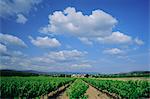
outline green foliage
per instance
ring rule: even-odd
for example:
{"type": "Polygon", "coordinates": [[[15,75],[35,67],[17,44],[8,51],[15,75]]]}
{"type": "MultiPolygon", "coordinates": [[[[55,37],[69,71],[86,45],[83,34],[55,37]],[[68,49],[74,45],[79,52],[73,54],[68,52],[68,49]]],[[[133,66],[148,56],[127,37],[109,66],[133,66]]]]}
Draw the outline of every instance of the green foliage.
{"type": "Polygon", "coordinates": [[[118,78],[131,77],[144,77],[149,78],[150,76],[150,71],[134,71],[132,72],[123,73],[113,74],[98,74],[92,75],[92,77],[99,78],[99,77],[104,78],[118,78]]]}
{"type": "Polygon", "coordinates": [[[97,88],[101,89],[102,90],[106,90],[111,93],[115,93],[122,97],[122,98],[126,98],[135,99],[142,97],[147,97],[148,99],[149,95],[150,87],[150,82],[146,81],[139,80],[135,81],[123,81],[111,80],[107,80],[91,79],[84,79],[84,80],[97,88]]]}
{"type": "Polygon", "coordinates": [[[39,76],[39,74],[27,72],[20,71],[10,70],[0,70],[0,76],[20,76],[24,77],[29,76],[39,76]]]}
{"type": "Polygon", "coordinates": [[[84,94],[88,88],[88,86],[85,82],[80,79],[77,79],[69,88],[67,91],[67,93],[70,99],[87,99],[87,96],[84,96],[84,94]]]}
{"type": "Polygon", "coordinates": [[[1,80],[0,85],[1,97],[5,98],[8,97],[28,97],[26,98],[38,97],[42,95],[48,94],[50,92],[55,90],[61,86],[62,86],[74,80],[73,78],[64,78],[48,77],[2,77],[1,80]]]}

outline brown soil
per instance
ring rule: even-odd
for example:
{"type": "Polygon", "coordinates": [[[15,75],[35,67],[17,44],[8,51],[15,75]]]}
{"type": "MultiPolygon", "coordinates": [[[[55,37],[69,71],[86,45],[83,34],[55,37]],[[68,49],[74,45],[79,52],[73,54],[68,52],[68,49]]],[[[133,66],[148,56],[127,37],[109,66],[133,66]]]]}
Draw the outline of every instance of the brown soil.
{"type": "MultiPolygon", "coordinates": [[[[86,92],[85,95],[89,96],[88,97],[88,99],[113,99],[106,94],[98,90],[90,85],[89,86],[89,87],[86,92]]],[[[63,92],[59,94],[56,98],[52,98],[55,99],[69,99],[69,98],[66,93],[66,91],[63,91],[63,92]]],[[[51,99],[50,97],[49,99],[51,99]]]]}
{"type": "Polygon", "coordinates": [[[62,86],[56,90],[49,93],[49,94],[41,96],[40,99],[68,99],[70,98],[64,98],[68,96],[65,94],[64,93],[65,89],[72,83],[68,83],[70,84],[66,84],[65,86],[62,86]],[[63,98],[61,98],[61,97],[62,97],[63,98]]]}
{"type": "Polygon", "coordinates": [[[90,85],[89,86],[89,87],[86,92],[85,95],[89,96],[88,97],[88,99],[113,99],[106,94],[98,90],[90,85]]]}
{"type": "Polygon", "coordinates": [[[67,92],[63,92],[59,94],[56,98],[57,99],[69,99],[69,98],[66,93],[67,92]]]}
{"type": "Polygon", "coordinates": [[[66,89],[65,88],[69,86],[69,84],[66,84],[66,85],[59,88],[55,91],[49,93],[48,96],[51,97],[55,96],[56,95],[60,93],[58,92],[62,92],[66,89]]]}

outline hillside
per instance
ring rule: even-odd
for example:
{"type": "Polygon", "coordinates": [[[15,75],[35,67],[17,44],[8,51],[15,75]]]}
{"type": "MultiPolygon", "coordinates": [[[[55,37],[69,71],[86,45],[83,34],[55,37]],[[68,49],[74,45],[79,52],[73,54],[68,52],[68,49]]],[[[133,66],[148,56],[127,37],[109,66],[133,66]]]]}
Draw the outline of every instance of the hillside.
{"type": "Polygon", "coordinates": [[[0,76],[37,76],[41,75],[50,76],[58,76],[62,77],[69,76],[69,77],[73,74],[80,74],[78,75],[88,74],[88,76],[97,77],[149,77],[150,75],[150,71],[136,71],[123,73],[113,74],[106,74],[92,73],[94,74],[88,73],[81,73],[73,72],[75,73],[71,72],[72,73],[64,72],[44,72],[29,70],[22,71],[14,70],[10,70],[4,69],[6,70],[0,70],[0,76]]]}

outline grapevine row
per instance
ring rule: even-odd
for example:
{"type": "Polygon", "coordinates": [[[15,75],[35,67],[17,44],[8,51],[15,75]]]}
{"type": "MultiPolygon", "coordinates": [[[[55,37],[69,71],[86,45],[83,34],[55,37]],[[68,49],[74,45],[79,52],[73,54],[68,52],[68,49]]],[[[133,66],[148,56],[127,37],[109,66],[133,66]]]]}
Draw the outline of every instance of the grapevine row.
{"type": "Polygon", "coordinates": [[[67,93],[70,99],[83,99],[84,98],[85,99],[87,97],[85,96],[84,95],[84,94],[88,88],[88,86],[83,80],[79,79],[78,79],[67,89],[67,93]]]}
{"type": "Polygon", "coordinates": [[[75,79],[71,78],[58,78],[52,77],[54,78],[46,77],[2,77],[1,80],[0,86],[1,96],[2,98],[15,97],[28,97],[26,98],[40,97],[41,95],[45,95],[52,91],[53,91],[59,88],[59,87],[64,85],[75,79]]]}
{"type": "Polygon", "coordinates": [[[96,88],[102,90],[106,90],[110,93],[114,93],[122,97],[123,98],[130,98],[135,99],[144,97],[149,98],[150,88],[150,82],[146,81],[123,81],[111,80],[107,80],[91,79],[84,79],[84,80],[92,85],[96,88]]]}

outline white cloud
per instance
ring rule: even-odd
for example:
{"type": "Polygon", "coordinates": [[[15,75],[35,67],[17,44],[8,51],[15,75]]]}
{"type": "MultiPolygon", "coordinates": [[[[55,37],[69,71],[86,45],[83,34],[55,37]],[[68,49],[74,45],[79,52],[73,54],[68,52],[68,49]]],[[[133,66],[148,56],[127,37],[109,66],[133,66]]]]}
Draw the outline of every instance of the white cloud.
{"type": "Polygon", "coordinates": [[[78,69],[89,68],[93,67],[89,64],[74,64],[70,66],[72,67],[70,68],[78,69]]]}
{"type": "Polygon", "coordinates": [[[53,60],[63,61],[74,60],[78,59],[82,57],[86,54],[87,54],[87,52],[83,52],[76,50],[61,50],[63,51],[58,51],[50,52],[46,55],[47,57],[53,60]]]}
{"type": "Polygon", "coordinates": [[[16,22],[19,23],[25,24],[26,23],[28,19],[23,15],[21,14],[17,14],[17,17],[16,22]]]}
{"type": "Polygon", "coordinates": [[[41,30],[39,31],[46,33],[63,34],[69,34],[74,36],[83,37],[102,37],[111,34],[112,30],[113,27],[117,24],[117,20],[114,18],[109,14],[101,10],[96,10],[91,12],[93,13],[90,15],[85,15],[81,12],[80,11],[76,11],[76,9],[72,7],[68,7],[63,11],[56,11],[51,15],[50,13],[49,18],[49,24],[45,27],[41,28],[41,30]]]}
{"type": "Polygon", "coordinates": [[[123,54],[125,52],[122,50],[117,48],[113,48],[111,49],[107,49],[103,51],[103,53],[113,55],[123,54]]]}
{"type": "Polygon", "coordinates": [[[27,18],[23,15],[27,15],[31,10],[32,9],[37,9],[36,7],[40,2],[41,4],[42,0],[0,0],[0,17],[5,18],[9,18],[14,17],[16,18],[16,22],[19,23],[25,24],[27,20],[27,18]]]}
{"type": "Polygon", "coordinates": [[[26,55],[19,51],[10,51],[8,50],[7,54],[2,55],[0,58],[1,62],[0,63],[0,68],[3,69],[23,69],[25,70],[30,67],[27,66],[31,66],[30,61],[31,63],[31,59],[28,58],[30,57],[26,57],[26,55]]]}
{"type": "Polygon", "coordinates": [[[17,51],[13,51],[9,52],[10,56],[19,56],[17,57],[22,56],[27,56],[25,54],[18,50],[17,51]]]}
{"type": "Polygon", "coordinates": [[[20,13],[25,14],[29,13],[32,8],[33,8],[41,2],[43,0],[0,0],[0,17],[5,17],[3,18],[10,16],[15,16],[20,13]]]}
{"type": "Polygon", "coordinates": [[[43,27],[40,28],[40,32],[49,34],[58,35],[68,35],[75,36],[82,42],[89,45],[93,44],[94,41],[101,43],[118,44],[130,44],[134,42],[133,38],[130,36],[125,34],[118,31],[114,32],[112,30],[118,22],[113,16],[101,10],[94,10],[90,15],[86,15],[81,12],[82,11],[78,11],[73,7],[68,7],[63,11],[56,11],[49,15],[49,23],[47,26],[43,27]]]}
{"type": "Polygon", "coordinates": [[[87,38],[83,37],[79,37],[79,40],[85,44],[92,45],[93,44],[92,41],[91,41],[87,38]]]}
{"type": "Polygon", "coordinates": [[[138,38],[135,38],[134,40],[137,45],[143,45],[145,43],[143,41],[138,38]]]}
{"type": "Polygon", "coordinates": [[[61,43],[55,38],[50,38],[46,36],[47,37],[38,37],[35,39],[31,38],[33,37],[29,37],[31,40],[32,44],[33,44],[38,47],[44,48],[53,47],[57,47],[61,46],[61,43]]]}
{"type": "Polygon", "coordinates": [[[69,64],[71,62],[79,61],[78,62],[88,53],[86,52],[79,51],[75,49],[73,50],[66,50],[56,51],[52,51],[43,55],[39,57],[36,57],[32,58],[32,60],[37,62],[49,64],[56,64],[60,65],[65,63],[69,64]]]}
{"type": "MultiPolygon", "coordinates": [[[[7,54],[2,54],[0,58],[1,62],[0,63],[0,68],[3,69],[13,69],[26,70],[30,69],[31,70],[50,71],[61,71],[70,70],[71,65],[76,63],[81,64],[81,63],[83,64],[84,57],[87,53],[88,52],[80,51],[75,49],[73,50],[65,50],[55,51],[51,51],[42,55],[36,56],[31,56],[23,53],[19,51],[20,50],[14,51],[9,50],[8,49],[7,54]]],[[[90,63],[85,63],[84,61],[84,64],[88,64],[90,63]]]]}
{"type": "Polygon", "coordinates": [[[66,49],[72,49],[72,46],[67,44],[65,46],[66,49]]]}
{"type": "Polygon", "coordinates": [[[50,64],[55,63],[55,61],[49,58],[45,57],[36,57],[32,58],[32,61],[43,63],[47,63],[50,64]]]}
{"type": "Polygon", "coordinates": [[[23,41],[19,38],[15,36],[7,34],[4,34],[0,33],[0,42],[6,44],[4,45],[11,44],[20,46],[24,47],[28,47],[27,46],[24,42],[25,41],[23,41]]]}
{"type": "Polygon", "coordinates": [[[5,53],[7,50],[6,46],[0,43],[0,53],[5,53]]]}
{"type": "Polygon", "coordinates": [[[106,43],[115,44],[120,44],[131,43],[132,41],[132,37],[124,34],[118,31],[116,32],[114,32],[109,36],[101,38],[97,38],[98,41],[102,43],[106,43]]]}

